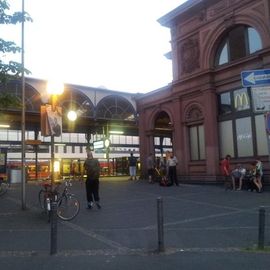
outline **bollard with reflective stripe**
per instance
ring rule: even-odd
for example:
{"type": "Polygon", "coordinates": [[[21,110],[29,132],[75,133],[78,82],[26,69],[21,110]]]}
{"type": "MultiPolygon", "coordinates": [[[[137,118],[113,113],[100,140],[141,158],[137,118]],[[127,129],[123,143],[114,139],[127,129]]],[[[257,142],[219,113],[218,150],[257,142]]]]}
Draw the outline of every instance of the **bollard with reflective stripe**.
{"type": "Polygon", "coordinates": [[[262,205],[259,210],[259,220],[258,237],[258,248],[260,249],[264,249],[264,243],[265,227],[265,209],[262,205]]]}
{"type": "Polygon", "coordinates": [[[163,200],[160,196],[157,200],[157,213],[158,231],[158,252],[164,252],[164,231],[163,224],[164,220],[163,215],[163,200]]]}
{"type": "Polygon", "coordinates": [[[51,245],[50,254],[52,255],[57,253],[57,203],[56,201],[52,201],[51,206],[51,214],[50,212],[51,218],[51,245]]]}

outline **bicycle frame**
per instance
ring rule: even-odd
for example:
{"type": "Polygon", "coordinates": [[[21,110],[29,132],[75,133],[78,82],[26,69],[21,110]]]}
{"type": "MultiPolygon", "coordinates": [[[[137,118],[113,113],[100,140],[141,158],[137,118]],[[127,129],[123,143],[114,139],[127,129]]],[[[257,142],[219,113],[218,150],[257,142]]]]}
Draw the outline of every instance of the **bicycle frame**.
{"type": "Polygon", "coordinates": [[[40,190],[39,195],[39,201],[41,208],[43,208],[48,214],[50,218],[51,204],[53,201],[57,202],[57,216],[63,220],[70,220],[74,218],[79,212],[80,208],[80,205],[78,200],[75,196],[75,195],[69,192],[68,187],[72,186],[72,184],[70,180],[67,181],[65,181],[65,186],[62,192],[59,192],[59,186],[58,186],[53,190],[51,190],[51,185],[49,184],[45,184],[43,185],[43,189],[40,190]]]}

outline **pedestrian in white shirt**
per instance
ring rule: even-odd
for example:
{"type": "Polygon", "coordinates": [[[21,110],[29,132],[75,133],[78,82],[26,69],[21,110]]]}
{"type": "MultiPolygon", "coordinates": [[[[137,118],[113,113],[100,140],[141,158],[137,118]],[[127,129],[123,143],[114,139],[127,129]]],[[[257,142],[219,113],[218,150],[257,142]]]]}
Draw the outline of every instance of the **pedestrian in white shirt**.
{"type": "Polygon", "coordinates": [[[168,171],[168,175],[170,184],[173,185],[179,186],[179,185],[177,177],[176,165],[178,164],[178,160],[177,160],[176,156],[174,156],[173,152],[171,152],[169,157],[167,161],[168,171]]]}

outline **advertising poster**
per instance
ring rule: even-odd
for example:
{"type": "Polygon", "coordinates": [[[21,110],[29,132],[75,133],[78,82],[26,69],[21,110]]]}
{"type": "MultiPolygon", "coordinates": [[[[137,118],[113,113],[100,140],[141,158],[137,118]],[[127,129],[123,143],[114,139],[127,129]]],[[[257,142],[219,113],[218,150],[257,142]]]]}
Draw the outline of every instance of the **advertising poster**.
{"type": "Polygon", "coordinates": [[[52,105],[48,104],[41,106],[41,135],[44,136],[61,136],[62,132],[62,109],[60,106],[56,106],[54,110],[52,109],[52,105]]]}
{"type": "Polygon", "coordinates": [[[270,111],[270,87],[266,87],[252,87],[252,95],[254,112],[265,112],[270,111]]]}
{"type": "Polygon", "coordinates": [[[5,148],[0,148],[0,174],[6,174],[7,166],[6,167],[7,161],[7,149],[5,148]]]}

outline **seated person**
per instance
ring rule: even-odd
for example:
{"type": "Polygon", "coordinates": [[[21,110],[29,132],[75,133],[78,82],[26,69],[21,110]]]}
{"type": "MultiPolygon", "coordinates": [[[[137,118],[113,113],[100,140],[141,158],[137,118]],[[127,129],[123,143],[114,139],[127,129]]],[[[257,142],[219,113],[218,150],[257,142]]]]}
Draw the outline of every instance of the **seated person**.
{"type": "Polygon", "coordinates": [[[243,179],[245,175],[246,171],[246,169],[242,167],[242,165],[241,164],[237,164],[236,168],[231,172],[232,184],[233,190],[236,190],[235,181],[237,179],[239,179],[239,186],[237,190],[241,190],[242,189],[243,179]]]}

